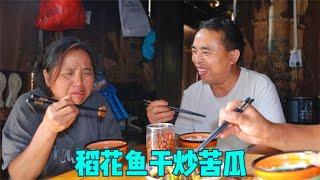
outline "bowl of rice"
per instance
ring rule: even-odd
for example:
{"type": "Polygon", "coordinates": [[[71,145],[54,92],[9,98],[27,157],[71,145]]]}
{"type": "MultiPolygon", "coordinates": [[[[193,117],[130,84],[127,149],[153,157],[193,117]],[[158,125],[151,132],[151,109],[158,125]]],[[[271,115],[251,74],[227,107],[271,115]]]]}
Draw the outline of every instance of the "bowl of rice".
{"type": "MultiPolygon", "coordinates": [[[[187,149],[194,149],[198,147],[203,141],[207,139],[207,137],[211,134],[207,132],[194,132],[192,133],[187,133],[179,135],[178,139],[179,141],[180,146],[187,149]]],[[[206,145],[206,148],[212,148],[216,147],[217,141],[217,139],[215,139],[206,145]]]]}
{"type": "Polygon", "coordinates": [[[316,153],[312,151],[299,151],[297,152],[290,152],[282,153],[270,156],[264,156],[257,159],[252,162],[252,166],[254,171],[255,176],[259,179],[276,179],[274,180],[281,179],[308,179],[320,176],[320,167],[315,166],[311,163],[316,153]]]}
{"type": "Polygon", "coordinates": [[[105,140],[100,140],[91,142],[85,145],[85,148],[89,150],[96,150],[113,149],[117,149],[123,152],[123,154],[126,154],[128,150],[128,146],[127,142],[121,139],[109,139],[105,140]]]}

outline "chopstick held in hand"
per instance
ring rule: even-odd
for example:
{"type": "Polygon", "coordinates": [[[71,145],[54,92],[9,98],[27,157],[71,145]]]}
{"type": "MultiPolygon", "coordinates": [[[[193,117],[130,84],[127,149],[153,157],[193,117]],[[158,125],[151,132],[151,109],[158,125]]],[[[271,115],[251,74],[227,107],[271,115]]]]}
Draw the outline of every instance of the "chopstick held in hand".
{"type": "MultiPolygon", "coordinates": [[[[209,135],[207,139],[200,144],[198,148],[195,149],[195,151],[196,153],[200,151],[209,143],[214,139],[227,127],[228,127],[229,123],[230,122],[225,121],[209,135]]],[[[249,97],[242,101],[241,104],[234,110],[237,112],[238,112],[242,113],[254,100],[249,97]]]]}
{"type": "MultiPolygon", "coordinates": [[[[202,114],[197,113],[187,110],[178,108],[171,106],[168,105],[167,107],[176,112],[183,113],[196,116],[203,117],[205,118],[207,116],[202,114]]],[[[145,105],[148,105],[152,102],[148,100],[147,100],[143,100],[145,103],[145,105]]]]}
{"type": "MultiPolygon", "coordinates": [[[[57,100],[49,98],[46,98],[38,95],[32,94],[31,94],[30,98],[27,99],[27,102],[32,102],[32,103],[40,105],[45,104],[49,105],[55,102],[57,102],[57,100]]],[[[101,116],[104,112],[104,116],[107,111],[106,108],[101,108],[101,107],[98,109],[94,108],[81,105],[76,105],[76,107],[83,110],[96,111],[99,113],[97,114],[101,113],[101,116]]]]}

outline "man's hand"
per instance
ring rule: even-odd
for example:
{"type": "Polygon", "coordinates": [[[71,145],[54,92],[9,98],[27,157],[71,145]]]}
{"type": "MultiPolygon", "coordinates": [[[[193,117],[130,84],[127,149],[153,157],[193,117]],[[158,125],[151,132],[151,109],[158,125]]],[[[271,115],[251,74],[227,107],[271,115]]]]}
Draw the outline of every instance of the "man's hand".
{"type": "Polygon", "coordinates": [[[272,128],[273,124],[262,116],[256,109],[251,106],[248,106],[243,113],[233,111],[240,105],[240,101],[232,101],[224,108],[220,110],[220,114],[219,121],[220,125],[224,121],[231,123],[219,136],[223,138],[233,134],[245,141],[252,144],[265,144],[266,140],[270,137],[270,133],[272,133],[272,128]]]}
{"type": "Polygon", "coordinates": [[[148,105],[146,109],[149,122],[152,123],[167,122],[173,119],[175,112],[171,110],[171,109],[167,107],[168,103],[167,101],[163,100],[156,100],[154,101],[153,101],[148,105]]]}

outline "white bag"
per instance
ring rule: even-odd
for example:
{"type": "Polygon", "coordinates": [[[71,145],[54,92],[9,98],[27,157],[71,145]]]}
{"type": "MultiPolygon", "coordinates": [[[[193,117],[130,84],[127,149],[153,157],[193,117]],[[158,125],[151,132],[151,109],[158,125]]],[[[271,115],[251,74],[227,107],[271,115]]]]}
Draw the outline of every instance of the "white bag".
{"type": "Polygon", "coordinates": [[[119,11],[121,24],[122,32],[123,37],[143,37],[147,35],[150,31],[150,27],[147,16],[143,7],[140,1],[141,0],[120,0],[118,1],[119,7],[119,11]]]}

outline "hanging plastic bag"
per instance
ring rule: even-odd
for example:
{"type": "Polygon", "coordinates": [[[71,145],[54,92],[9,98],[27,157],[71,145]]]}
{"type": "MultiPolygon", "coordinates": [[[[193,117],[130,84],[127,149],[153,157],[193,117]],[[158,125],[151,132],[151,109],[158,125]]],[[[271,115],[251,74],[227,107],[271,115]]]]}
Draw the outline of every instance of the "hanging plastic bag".
{"type": "Polygon", "coordinates": [[[129,115],[123,106],[121,102],[118,98],[116,94],[117,92],[116,88],[110,83],[109,82],[105,88],[97,92],[101,93],[103,95],[110,106],[114,116],[116,120],[120,121],[123,120],[127,119],[129,115]]]}
{"type": "Polygon", "coordinates": [[[120,0],[118,1],[119,7],[119,11],[121,23],[121,25],[123,37],[143,37],[147,35],[150,31],[150,27],[148,19],[145,11],[140,1],[141,0],[120,0]]]}
{"type": "Polygon", "coordinates": [[[144,39],[144,41],[142,47],[142,56],[148,61],[152,61],[154,58],[155,54],[155,50],[156,34],[155,32],[152,28],[151,30],[144,39]]]}
{"type": "Polygon", "coordinates": [[[51,31],[61,31],[69,29],[82,29],[85,25],[85,12],[80,0],[41,0],[40,5],[39,14],[36,20],[36,26],[41,29],[51,31]]]}

